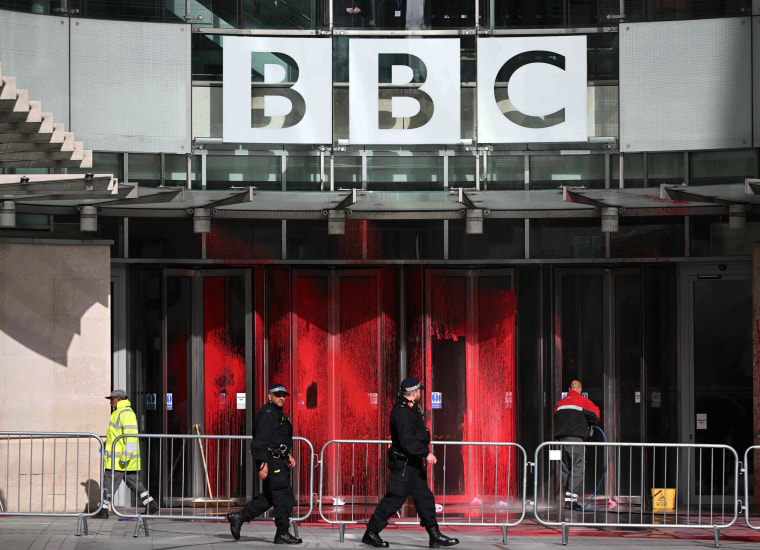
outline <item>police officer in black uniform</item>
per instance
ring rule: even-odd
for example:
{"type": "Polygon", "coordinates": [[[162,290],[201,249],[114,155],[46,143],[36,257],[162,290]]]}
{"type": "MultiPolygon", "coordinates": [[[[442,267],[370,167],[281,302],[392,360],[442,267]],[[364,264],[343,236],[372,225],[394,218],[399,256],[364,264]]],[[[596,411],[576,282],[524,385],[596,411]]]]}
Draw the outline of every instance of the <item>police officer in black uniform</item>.
{"type": "Polygon", "coordinates": [[[255,419],[254,433],[251,450],[258,472],[259,478],[263,480],[263,491],[254,499],[246,504],[240,512],[229,513],[227,517],[230,525],[231,532],[235,540],[239,540],[242,525],[274,506],[275,524],[277,529],[273,544],[301,544],[303,539],[294,537],[289,531],[290,519],[295,500],[290,481],[290,470],[297,464],[291,454],[293,431],[290,421],[283,411],[284,400],[289,394],[282,384],[273,384],[268,391],[268,401],[258,412],[255,419]]]}
{"type": "Polygon", "coordinates": [[[387,490],[368,523],[367,529],[362,538],[362,543],[379,548],[388,548],[388,543],[380,538],[379,532],[388,525],[387,519],[400,510],[410,493],[421,521],[420,525],[426,528],[430,536],[429,548],[457,545],[459,540],[455,538],[450,538],[440,533],[435,513],[435,503],[434,496],[427,484],[426,464],[434,464],[438,461],[429,449],[430,434],[425,424],[419,403],[424,387],[417,378],[410,377],[402,381],[400,393],[390,415],[390,428],[392,444],[388,451],[390,474],[387,490]]]}

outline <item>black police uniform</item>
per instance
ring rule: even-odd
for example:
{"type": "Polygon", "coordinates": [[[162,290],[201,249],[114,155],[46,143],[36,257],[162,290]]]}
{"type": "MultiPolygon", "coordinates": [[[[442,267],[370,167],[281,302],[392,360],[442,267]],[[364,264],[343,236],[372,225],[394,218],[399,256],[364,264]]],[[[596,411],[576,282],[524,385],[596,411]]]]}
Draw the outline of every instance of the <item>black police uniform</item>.
{"type": "Polygon", "coordinates": [[[429,529],[438,528],[436,516],[434,495],[427,485],[425,459],[429,453],[430,434],[425,424],[420,406],[407,399],[403,395],[399,395],[390,415],[390,426],[392,445],[388,452],[391,472],[386,493],[378,505],[367,525],[367,530],[378,533],[388,525],[387,519],[397,512],[403,505],[407,497],[411,494],[422,526],[429,529]]]}
{"type": "Polygon", "coordinates": [[[257,471],[266,463],[268,467],[268,474],[263,483],[263,492],[247,503],[241,511],[242,519],[247,522],[274,506],[275,525],[280,529],[287,530],[295,499],[290,483],[290,470],[288,464],[288,454],[292,448],[293,429],[288,417],[284,413],[282,408],[267,402],[258,412],[255,419],[254,438],[251,444],[251,449],[257,471]]]}

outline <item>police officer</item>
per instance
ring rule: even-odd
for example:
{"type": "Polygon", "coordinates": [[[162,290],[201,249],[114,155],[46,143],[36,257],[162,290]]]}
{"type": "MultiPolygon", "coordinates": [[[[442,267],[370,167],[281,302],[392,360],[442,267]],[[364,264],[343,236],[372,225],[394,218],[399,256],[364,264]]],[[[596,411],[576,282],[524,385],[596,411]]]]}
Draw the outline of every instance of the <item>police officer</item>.
{"type": "Polygon", "coordinates": [[[584,461],[584,446],[575,444],[582,442],[588,437],[590,429],[599,422],[600,416],[599,408],[589,399],[581,395],[582,385],[580,381],[573,380],[565,397],[556,406],[554,411],[555,431],[555,439],[568,444],[562,446],[561,481],[561,488],[565,490],[565,509],[571,509],[575,511],[585,510],[578,502],[579,495],[582,495],[583,487],[584,461]]]}
{"type": "Polygon", "coordinates": [[[400,393],[390,415],[390,428],[392,443],[388,451],[390,474],[387,490],[385,495],[378,505],[369,521],[362,539],[362,543],[379,548],[385,548],[389,546],[387,542],[381,539],[379,532],[388,525],[387,519],[400,509],[410,494],[420,517],[420,525],[426,528],[430,536],[429,548],[457,545],[459,541],[455,538],[450,538],[440,533],[435,514],[435,502],[433,494],[427,484],[426,464],[436,464],[437,460],[429,449],[430,434],[425,424],[419,403],[424,387],[417,378],[410,377],[403,380],[400,393]]]}
{"type": "Polygon", "coordinates": [[[277,529],[273,544],[302,544],[302,539],[294,537],[289,531],[290,519],[295,500],[290,481],[290,468],[295,467],[296,463],[291,453],[293,442],[293,430],[289,418],[282,412],[286,397],[290,395],[282,384],[272,384],[268,391],[268,401],[258,412],[255,419],[254,434],[251,449],[258,472],[258,476],[263,482],[263,491],[254,499],[246,504],[240,512],[229,513],[227,517],[230,525],[231,532],[235,540],[239,540],[242,525],[274,506],[275,524],[277,529]]]}

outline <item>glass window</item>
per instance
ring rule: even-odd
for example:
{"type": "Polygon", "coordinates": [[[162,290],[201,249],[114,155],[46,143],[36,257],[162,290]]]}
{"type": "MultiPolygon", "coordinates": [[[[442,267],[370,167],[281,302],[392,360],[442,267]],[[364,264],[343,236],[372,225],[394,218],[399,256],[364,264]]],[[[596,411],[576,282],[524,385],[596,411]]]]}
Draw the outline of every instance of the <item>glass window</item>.
{"type": "Polygon", "coordinates": [[[488,0],[481,0],[481,13],[488,14],[491,28],[518,27],[558,27],[564,25],[564,0],[517,0],[506,2],[492,2],[488,0]]]}
{"type": "MultiPolygon", "coordinates": [[[[624,181],[624,188],[640,188],[645,186],[644,171],[644,153],[638,153],[636,154],[627,154],[623,155],[624,167],[623,165],[624,181]]],[[[616,154],[610,156],[611,174],[610,188],[620,188],[620,159],[621,155],[616,154]]]]}
{"type": "MultiPolygon", "coordinates": [[[[425,10],[430,9],[431,28],[435,29],[450,28],[475,27],[475,2],[478,0],[425,0],[425,10]]],[[[414,0],[405,0],[411,5],[414,0]]]]}
{"type": "Polygon", "coordinates": [[[695,152],[690,155],[690,162],[691,168],[690,175],[690,185],[704,185],[730,183],[743,183],[745,177],[756,177],[756,168],[757,158],[755,150],[735,150],[733,151],[717,151],[695,152]]]}
{"type": "Polygon", "coordinates": [[[476,164],[478,161],[475,156],[465,154],[461,156],[450,156],[448,159],[448,181],[451,188],[459,187],[476,188],[476,164]]]}
{"type": "Polygon", "coordinates": [[[545,155],[534,155],[530,157],[530,189],[554,189],[564,186],[583,186],[589,188],[605,188],[605,160],[603,154],[592,154],[590,155],[563,155],[559,156],[545,155]]]}
{"type": "Polygon", "coordinates": [[[115,258],[124,258],[124,245],[123,218],[119,217],[110,217],[98,216],[98,229],[100,238],[112,241],[111,250],[111,256],[115,258]]]}
{"type": "Polygon", "coordinates": [[[655,187],[664,184],[683,184],[684,180],[684,153],[647,153],[647,174],[648,186],[655,187]]]}
{"type": "MultiPolygon", "coordinates": [[[[164,161],[164,184],[167,186],[187,186],[187,155],[174,155],[166,154],[164,161]]],[[[201,156],[190,156],[191,162],[190,168],[191,170],[191,180],[193,189],[201,189],[201,156]]]]}
{"type": "Polygon", "coordinates": [[[289,0],[285,2],[274,0],[258,0],[254,1],[242,0],[237,0],[243,13],[243,28],[286,29],[298,30],[303,29],[314,29],[321,25],[318,10],[324,6],[316,0],[289,0]]]}
{"type": "MultiPolygon", "coordinates": [[[[185,7],[184,2],[167,2],[152,0],[106,1],[69,0],[67,4],[68,8],[75,11],[77,17],[118,20],[184,23],[185,7]]],[[[47,4],[43,0],[39,4],[47,4]]]]}
{"type": "MultiPolygon", "coordinates": [[[[288,191],[317,191],[322,190],[322,169],[320,156],[289,156],[287,159],[286,170],[286,187],[288,191]]],[[[330,190],[330,160],[328,155],[324,155],[324,190],[330,190]]]]}
{"type": "Polygon", "coordinates": [[[525,257],[524,220],[520,219],[490,219],[486,217],[483,222],[483,234],[466,234],[464,220],[453,220],[449,222],[449,259],[519,259],[525,257]]]}
{"type": "Polygon", "coordinates": [[[68,174],[84,174],[88,173],[99,174],[110,174],[117,178],[119,181],[123,181],[123,157],[121,153],[106,153],[93,151],[93,167],[88,169],[74,168],[68,168],[68,174]]]}
{"type": "Polygon", "coordinates": [[[157,154],[141,154],[131,153],[127,155],[128,169],[128,179],[132,182],[138,182],[141,186],[152,187],[158,187],[161,182],[161,157],[157,154]]]}
{"type": "MultiPolygon", "coordinates": [[[[335,185],[335,189],[362,189],[362,157],[358,156],[333,156],[333,168],[335,185]]],[[[329,178],[329,174],[326,176],[329,178]]]]}
{"type": "Polygon", "coordinates": [[[750,256],[754,247],[760,240],[760,216],[748,212],[745,227],[741,229],[729,229],[728,214],[720,216],[690,216],[690,255],[696,257],[731,256],[750,256]]]}
{"type": "Polygon", "coordinates": [[[375,22],[374,17],[374,7],[375,2],[372,0],[333,0],[333,24],[334,28],[360,29],[373,26],[375,22]]]}
{"type": "Polygon", "coordinates": [[[525,181],[525,157],[522,155],[517,155],[501,156],[489,155],[487,161],[487,190],[523,190],[525,181]]]}
{"type": "Polygon", "coordinates": [[[281,255],[282,243],[281,245],[282,224],[280,220],[238,220],[212,219],[211,230],[207,237],[206,244],[207,259],[279,259],[281,255]]]}
{"type": "Polygon", "coordinates": [[[193,222],[190,216],[186,219],[131,218],[129,218],[129,258],[156,258],[199,259],[201,255],[201,235],[193,233],[193,222]]]}
{"type": "Polygon", "coordinates": [[[619,38],[618,33],[593,33],[587,35],[587,66],[588,80],[594,81],[599,80],[618,80],[619,76],[619,38]]]}
{"type": "Polygon", "coordinates": [[[749,15],[751,11],[751,0],[736,0],[728,2],[723,1],[719,2],[708,0],[685,0],[677,2],[665,2],[647,3],[649,20],[667,20],[701,18],[709,18],[735,16],[744,14],[749,15]]]}
{"type": "Polygon", "coordinates": [[[276,156],[242,155],[230,156],[208,155],[206,162],[206,189],[228,189],[232,187],[241,187],[254,186],[259,189],[270,190],[281,190],[281,182],[280,157],[276,156]]]}
{"type": "Polygon", "coordinates": [[[367,160],[367,167],[368,189],[373,190],[443,190],[443,157],[435,156],[369,156],[367,160]]]}
{"type": "Polygon", "coordinates": [[[634,218],[622,217],[619,220],[619,231],[610,233],[610,256],[615,258],[674,257],[683,257],[685,253],[685,225],[683,217],[634,218]]]}
{"type": "Polygon", "coordinates": [[[603,258],[605,254],[605,240],[601,228],[601,220],[594,218],[582,218],[578,219],[530,219],[530,258],[603,258]]]}

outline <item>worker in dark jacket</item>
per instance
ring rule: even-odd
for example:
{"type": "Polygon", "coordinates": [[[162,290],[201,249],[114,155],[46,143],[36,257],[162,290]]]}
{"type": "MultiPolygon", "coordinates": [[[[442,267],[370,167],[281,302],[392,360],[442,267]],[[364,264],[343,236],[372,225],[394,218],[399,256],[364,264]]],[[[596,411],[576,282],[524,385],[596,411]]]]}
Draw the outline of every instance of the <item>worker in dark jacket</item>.
{"type": "Polygon", "coordinates": [[[293,429],[289,419],[283,412],[283,406],[286,398],[289,394],[282,384],[273,384],[268,391],[268,401],[258,412],[255,419],[254,433],[251,450],[258,472],[258,476],[263,482],[263,491],[254,499],[246,504],[240,512],[228,513],[228,518],[231,532],[235,540],[239,540],[242,525],[274,506],[275,524],[277,529],[273,544],[301,544],[303,539],[294,537],[289,531],[289,525],[295,500],[290,481],[290,468],[295,467],[296,463],[292,455],[293,438],[293,429]]]}
{"type": "Polygon", "coordinates": [[[362,542],[373,547],[384,548],[389,546],[387,542],[382,540],[378,533],[389,524],[387,519],[400,509],[410,493],[420,519],[420,525],[426,528],[430,536],[429,548],[458,545],[458,539],[448,537],[440,533],[435,513],[435,503],[434,496],[427,484],[426,464],[434,465],[438,461],[429,448],[430,434],[425,424],[419,403],[424,387],[417,378],[406,378],[401,384],[401,391],[391,412],[390,418],[391,446],[388,450],[389,467],[391,471],[385,496],[379,503],[368,523],[362,542]]]}
{"type": "Polygon", "coordinates": [[[583,507],[578,504],[578,499],[583,491],[584,457],[584,447],[572,443],[582,443],[589,435],[590,429],[600,421],[600,409],[589,399],[581,395],[582,385],[580,381],[572,380],[566,397],[559,401],[554,410],[555,438],[560,441],[569,443],[562,446],[561,487],[565,492],[564,508],[582,512],[583,507]]]}

